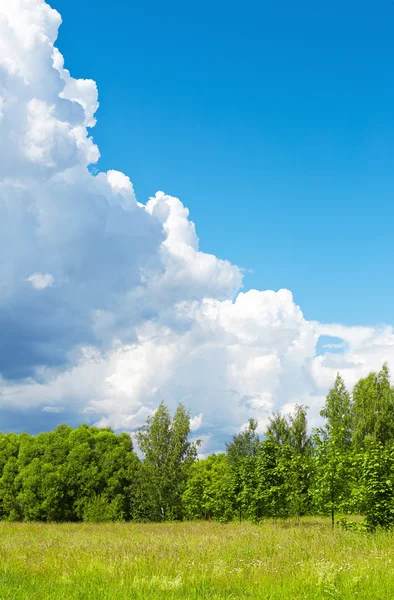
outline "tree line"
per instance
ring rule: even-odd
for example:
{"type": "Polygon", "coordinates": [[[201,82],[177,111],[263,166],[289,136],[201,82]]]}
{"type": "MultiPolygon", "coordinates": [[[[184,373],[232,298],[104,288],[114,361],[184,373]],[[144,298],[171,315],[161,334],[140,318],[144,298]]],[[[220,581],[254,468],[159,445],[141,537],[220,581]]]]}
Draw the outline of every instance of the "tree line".
{"type": "Polygon", "coordinates": [[[58,426],[55,430],[34,436],[27,434],[0,434],[0,519],[12,521],[131,521],[214,520],[226,522],[236,519],[254,521],[311,515],[330,515],[333,525],[339,515],[345,526],[351,526],[345,515],[364,514],[364,527],[373,530],[378,526],[391,527],[394,523],[394,389],[391,385],[388,367],[384,365],[379,372],[373,372],[358,382],[349,394],[339,373],[321,412],[323,426],[310,432],[307,420],[307,407],[298,404],[291,415],[273,413],[262,438],[257,433],[258,423],[251,418],[247,427],[226,444],[225,452],[197,460],[199,442],[190,441],[190,414],[180,404],[172,417],[163,402],[136,435],[139,453],[135,452],[131,435],[124,433],[116,434],[110,428],[58,426]]]}

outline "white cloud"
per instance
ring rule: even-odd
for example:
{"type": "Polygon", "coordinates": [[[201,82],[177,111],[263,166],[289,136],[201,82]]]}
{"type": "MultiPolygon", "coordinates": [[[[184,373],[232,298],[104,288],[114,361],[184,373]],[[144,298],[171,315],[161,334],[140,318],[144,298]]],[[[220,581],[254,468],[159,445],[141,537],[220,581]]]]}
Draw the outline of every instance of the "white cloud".
{"type": "Polygon", "coordinates": [[[190,419],[190,428],[192,432],[197,431],[201,427],[203,419],[203,415],[201,412],[200,414],[195,416],[190,419]]]}
{"type": "Polygon", "coordinates": [[[49,274],[35,273],[27,277],[27,281],[32,285],[32,287],[38,290],[42,290],[52,286],[54,282],[53,276],[49,274]]]}
{"type": "Polygon", "coordinates": [[[203,453],[222,449],[224,441],[252,416],[259,420],[262,432],[271,411],[304,403],[311,407],[312,424],[317,424],[324,395],[340,369],[350,387],[371,368],[379,368],[384,360],[394,367],[394,334],[391,327],[348,327],[338,324],[321,324],[307,321],[288,290],[242,292],[242,269],[201,250],[194,223],[189,220],[189,212],[180,200],[159,192],[144,205],[137,202],[129,176],[114,170],[93,176],[87,167],[98,160],[99,151],[87,130],[95,125],[98,97],[95,81],[74,79],[64,65],[63,57],[54,46],[61,18],[42,0],[0,0],[0,237],[2,249],[0,299],[0,410],[18,411],[18,424],[27,410],[73,417],[118,429],[132,430],[143,424],[163,399],[173,410],[180,401],[193,413],[192,428],[204,442],[203,453]],[[343,353],[315,355],[319,336],[337,337],[343,353]],[[50,287],[50,293],[36,293],[50,287]]]}
{"type": "Polygon", "coordinates": [[[365,376],[372,370],[379,370],[385,361],[394,370],[394,331],[392,326],[364,327],[347,327],[336,324],[315,324],[316,329],[320,335],[325,335],[341,338],[345,345],[345,351],[340,354],[327,353],[322,356],[315,357],[312,366],[312,372],[316,384],[322,391],[332,384],[337,372],[341,372],[348,386],[352,387],[358,379],[365,376]]]}

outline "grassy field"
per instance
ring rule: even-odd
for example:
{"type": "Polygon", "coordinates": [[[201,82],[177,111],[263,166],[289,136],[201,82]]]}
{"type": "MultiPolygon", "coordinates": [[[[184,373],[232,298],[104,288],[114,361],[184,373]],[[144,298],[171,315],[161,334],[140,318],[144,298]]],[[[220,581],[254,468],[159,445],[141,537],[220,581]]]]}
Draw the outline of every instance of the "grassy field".
{"type": "Polygon", "coordinates": [[[307,519],[299,523],[266,523],[262,525],[240,524],[191,523],[181,524],[64,524],[60,525],[0,523],[0,599],[131,599],[236,599],[247,598],[281,600],[313,599],[394,600],[394,534],[380,532],[373,535],[339,530],[331,531],[329,522],[321,519],[307,519]]]}

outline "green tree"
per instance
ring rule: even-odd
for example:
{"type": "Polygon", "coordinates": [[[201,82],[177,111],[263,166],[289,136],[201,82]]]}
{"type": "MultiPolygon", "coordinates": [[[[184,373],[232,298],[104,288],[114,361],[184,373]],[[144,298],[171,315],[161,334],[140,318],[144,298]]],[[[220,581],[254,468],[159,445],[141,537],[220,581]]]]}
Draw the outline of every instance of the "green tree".
{"type": "Polygon", "coordinates": [[[325,404],[320,414],[325,420],[325,424],[323,434],[327,439],[335,439],[335,443],[337,447],[343,450],[350,448],[352,439],[352,406],[350,396],[343,380],[338,372],[333,388],[329,392],[326,398],[325,404]]]}
{"type": "Polygon", "coordinates": [[[287,417],[279,412],[275,412],[269,419],[269,423],[265,434],[267,439],[280,446],[290,446],[291,436],[290,425],[287,417]]]}
{"type": "Polygon", "coordinates": [[[15,495],[15,478],[18,472],[18,463],[17,459],[19,451],[20,439],[21,436],[13,433],[5,434],[0,433],[0,519],[10,518],[11,512],[15,518],[20,518],[19,509],[17,506],[15,495]]]}
{"type": "Polygon", "coordinates": [[[213,454],[205,459],[197,461],[191,466],[184,493],[182,497],[185,519],[197,520],[201,519],[225,522],[231,521],[234,515],[232,497],[232,481],[227,459],[226,454],[213,454]]]}
{"type": "Polygon", "coordinates": [[[283,460],[283,448],[278,444],[268,439],[260,443],[257,461],[257,484],[255,492],[256,498],[257,512],[258,518],[271,517],[276,521],[278,517],[284,517],[288,516],[288,495],[287,480],[288,474],[287,461],[283,460]]]}
{"type": "Polygon", "coordinates": [[[276,412],[270,418],[266,433],[266,438],[277,447],[277,472],[286,474],[280,490],[281,502],[287,504],[286,514],[294,514],[298,517],[307,512],[310,504],[310,487],[312,471],[311,450],[311,441],[308,434],[307,413],[307,408],[301,405],[296,405],[293,414],[286,415],[276,412]]]}
{"type": "Polygon", "coordinates": [[[334,386],[329,392],[326,398],[325,404],[320,414],[325,420],[325,426],[316,432],[315,441],[316,478],[314,491],[315,501],[319,512],[331,514],[332,527],[334,525],[336,511],[341,510],[346,510],[351,493],[351,477],[353,469],[353,459],[351,451],[351,438],[352,410],[350,396],[339,373],[336,378],[334,386]]]}
{"type": "Polygon", "coordinates": [[[134,453],[130,436],[126,434],[117,435],[109,429],[101,429],[84,425],[75,429],[62,425],[52,431],[33,436],[24,433],[14,437],[0,436],[0,463],[2,467],[0,482],[0,517],[11,520],[68,521],[91,519],[102,509],[103,515],[110,515],[112,520],[124,520],[130,518],[139,464],[138,456],[134,453]]]}
{"type": "Polygon", "coordinates": [[[240,522],[243,515],[247,518],[254,518],[256,511],[255,499],[256,479],[257,474],[256,469],[258,449],[260,441],[257,432],[258,422],[251,418],[246,428],[239,433],[233,436],[232,442],[226,444],[229,477],[231,482],[231,495],[235,511],[238,515],[240,522]]]}
{"type": "Polygon", "coordinates": [[[173,520],[179,520],[183,518],[182,495],[185,490],[188,474],[191,466],[196,459],[198,442],[189,441],[190,427],[190,415],[181,403],[177,408],[172,420],[167,407],[162,402],[153,416],[147,419],[147,425],[138,431],[137,436],[138,445],[144,457],[140,472],[140,483],[143,493],[141,497],[140,517],[156,521],[173,520]]]}
{"type": "Polygon", "coordinates": [[[372,372],[366,377],[362,379],[354,386],[353,393],[353,439],[354,445],[357,449],[361,449],[371,442],[386,444],[394,441],[394,392],[390,384],[390,376],[388,366],[384,364],[382,368],[378,373],[372,372]]]}
{"type": "Polygon", "coordinates": [[[378,527],[391,528],[394,524],[394,444],[384,445],[380,442],[372,442],[363,455],[361,475],[362,495],[362,511],[366,518],[367,527],[372,531],[378,527]]]}
{"type": "Polygon", "coordinates": [[[23,520],[23,515],[22,510],[17,498],[18,490],[16,482],[19,471],[17,458],[14,456],[10,456],[3,469],[2,476],[0,480],[0,495],[2,511],[2,518],[11,521],[18,521],[23,520]]]}
{"type": "Polygon", "coordinates": [[[310,509],[310,489],[312,477],[311,440],[308,433],[307,412],[307,408],[301,405],[296,405],[293,414],[289,415],[289,452],[282,451],[283,456],[282,460],[287,462],[288,468],[289,499],[291,512],[298,517],[307,513],[310,509]]]}

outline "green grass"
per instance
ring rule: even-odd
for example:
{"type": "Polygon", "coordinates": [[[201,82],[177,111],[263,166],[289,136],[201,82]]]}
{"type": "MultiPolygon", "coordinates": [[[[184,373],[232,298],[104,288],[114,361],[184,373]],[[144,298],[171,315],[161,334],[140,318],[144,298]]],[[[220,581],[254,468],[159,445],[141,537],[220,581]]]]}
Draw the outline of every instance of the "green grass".
{"type": "Polygon", "coordinates": [[[7,599],[112,599],[148,600],[155,599],[241,599],[245,598],[283,600],[341,599],[394,600],[394,533],[380,532],[372,534],[338,530],[332,532],[328,520],[308,518],[297,523],[232,524],[226,525],[211,523],[147,524],[104,524],[100,525],[78,524],[22,524],[0,523],[0,599],[7,599]]]}

